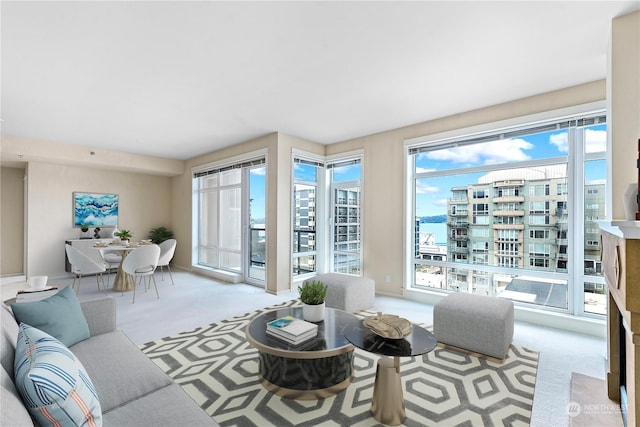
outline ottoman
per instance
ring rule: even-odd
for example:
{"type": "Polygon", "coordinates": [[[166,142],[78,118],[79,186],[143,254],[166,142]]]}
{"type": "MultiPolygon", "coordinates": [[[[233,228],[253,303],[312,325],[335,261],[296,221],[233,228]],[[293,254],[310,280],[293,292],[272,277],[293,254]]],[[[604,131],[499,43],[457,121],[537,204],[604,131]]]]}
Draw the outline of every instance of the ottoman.
{"type": "Polygon", "coordinates": [[[325,306],[342,310],[351,313],[370,308],[373,306],[375,297],[375,284],[373,280],[357,276],[337,273],[328,273],[319,275],[304,281],[320,281],[327,286],[327,294],[325,300],[325,306]]]}
{"type": "Polygon", "coordinates": [[[513,304],[510,300],[468,293],[455,293],[447,296],[434,306],[434,335],[439,342],[498,358],[504,359],[512,342],[514,329],[514,309],[513,304]]]}

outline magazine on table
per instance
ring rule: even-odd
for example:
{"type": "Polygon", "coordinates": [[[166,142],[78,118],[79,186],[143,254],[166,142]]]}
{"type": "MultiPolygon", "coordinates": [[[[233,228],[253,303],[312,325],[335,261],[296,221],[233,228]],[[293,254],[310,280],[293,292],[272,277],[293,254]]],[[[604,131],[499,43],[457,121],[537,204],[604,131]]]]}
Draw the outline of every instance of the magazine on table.
{"type": "Polygon", "coordinates": [[[314,336],[318,334],[318,327],[315,323],[307,322],[306,320],[298,319],[292,316],[285,316],[267,323],[267,333],[293,341],[298,341],[302,338],[309,338],[310,336],[314,336]]]}
{"type": "Polygon", "coordinates": [[[58,292],[58,287],[52,286],[48,286],[44,288],[36,290],[32,289],[28,289],[22,290],[17,292],[16,298],[16,302],[30,302],[39,301],[50,297],[54,295],[58,292]]]}
{"type": "Polygon", "coordinates": [[[291,337],[283,334],[278,330],[273,330],[267,329],[266,333],[268,335],[281,340],[287,343],[295,346],[310,340],[317,336],[317,330],[310,330],[306,333],[300,335],[296,337],[291,337]]]}

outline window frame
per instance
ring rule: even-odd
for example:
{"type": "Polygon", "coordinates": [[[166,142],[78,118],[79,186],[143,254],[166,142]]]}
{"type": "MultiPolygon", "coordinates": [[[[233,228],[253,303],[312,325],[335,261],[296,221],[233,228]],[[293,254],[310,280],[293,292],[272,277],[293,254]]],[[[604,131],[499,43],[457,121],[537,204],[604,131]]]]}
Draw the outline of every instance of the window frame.
{"type": "MultiPolygon", "coordinates": [[[[364,203],[363,178],[364,174],[364,153],[362,149],[350,152],[342,153],[335,155],[327,156],[325,160],[326,174],[326,193],[327,207],[326,211],[327,219],[327,228],[330,232],[327,233],[327,255],[328,271],[336,273],[334,264],[336,251],[335,244],[335,199],[334,195],[336,190],[357,187],[359,194],[358,217],[359,236],[357,253],[358,255],[358,272],[357,276],[361,277],[363,274],[363,257],[364,203]],[[359,164],[360,174],[357,180],[334,182],[331,169],[347,163],[359,164]]],[[[353,251],[348,251],[351,256],[353,251]]]]}
{"type": "Polygon", "coordinates": [[[324,270],[326,263],[326,239],[322,237],[325,233],[326,228],[324,218],[321,217],[324,211],[325,201],[325,160],[324,156],[295,149],[292,149],[291,190],[291,199],[290,228],[291,232],[290,251],[291,267],[289,272],[292,283],[300,283],[324,270]],[[315,235],[315,250],[302,252],[296,252],[294,246],[294,241],[296,218],[296,202],[295,189],[297,184],[315,186],[316,190],[315,209],[315,229],[313,232],[315,235]],[[313,165],[317,168],[316,173],[316,181],[300,180],[296,179],[296,173],[295,168],[297,163],[313,165]],[[301,274],[294,274],[294,268],[295,260],[300,258],[314,256],[314,266],[315,270],[301,274]]]}
{"type": "MultiPolygon", "coordinates": [[[[416,211],[416,196],[414,192],[414,183],[417,176],[429,177],[429,171],[421,175],[415,172],[415,147],[430,145],[430,149],[446,148],[448,146],[457,146],[454,141],[485,133],[495,133],[500,129],[520,127],[524,130],[539,122],[550,120],[560,120],[565,117],[588,116],[606,114],[604,101],[504,120],[463,129],[454,130],[433,135],[409,139],[404,141],[405,155],[404,193],[405,197],[404,228],[404,245],[403,250],[405,264],[403,270],[406,291],[421,291],[413,286],[416,260],[412,255],[414,251],[412,244],[416,211]]],[[[603,160],[607,152],[587,153],[585,148],[582,153],[568,152],[566,158],[567,168],[567,185],[572,196],[566,200],[569,205],[580,208],[570,210],[579,212],[568,212],[568,223],[573,226],[574,231],[569,233],[572,245],[571,271],[567,272],[567,277],[576,280],[577,285],[570,287],[567,297],[568,309],[559,311],[591,318],[592,314],[584,311],[584,285],[588,283],[600,282],[602,278],[585,274],[584,267],[584,250],[576,243],[581,240],[577,236],[584,227],[585,218],[580,218],[579,214],[584,214],[584,194],[574,190],[580,187],[583,193],[587,189],[575,183],[577,177],[584,178],[584,163],[590,159],[603,160]]],[[[469,274],[500,272],[500,266],[485,266],[466,262],[459,266],[467,269],[469,274]]],[[[467,169],[440,170],[430,176],[452,175],[457,173],[488,172],[491,168],[483,167],[476,170],[472,167],[467,169]]],[[[534,273],[542,278],[555,279],[558,274],[543,271],[537,272],[523,268],[521,274],[534,273]]],[[[586,130],[592,125],[580,126],[580,140],[576,142],[575,147],[585,147],[583,138],[586,130]]],[[[444,268],[455,268],[452,258],[445,262],[429,261],[434,265],[444,268]]],[[[534,166],[539,160],[520,162],[517,167],[534,166]]],[[[514,167],[512,163],[500,164],[499,170],[514,167]]],[[[552,157],[540,160],[544,164],[555,163],[552,157]]],[[[556,193],[558,188],[554,185],[549,188],[550,193],[556,193]]],[[[426,292],[441,293],[442,289],[434,289],[426,292]]],[[[469,205],[476,201],[470,198],[469,205]]],[[[605,196],[604,203],[610,200],[605,196]]]]}
{"type": "MultiPolygon", "coordinates": [[[[193,268],[205,271],[224,271],[234,274],[242,275],[245,282],[248,275],[247,269],[248,245],[246,229],[248,222],[248,189],[247,170],[258,165],[263,165],[268,170],[268,154],[266,148],[197,166],[191,169],[192,183],[192,239],[193,245],[191,263],[193,268]],[[200,252],[201,248],[200,231],[202,227],[200,214],[201,202],[200,197],[202,190],[199,184],[199,177],[205,175],[233,169],[240,169],[240,184],[234,184],[230,187],[240,186],[240,219],[239,223],[240,240],[239,259],[239,270],[226,268],[220,265],[214,266],[200,263],[200,252]]],[[[266,281],[247,281],[247,283],[259,286],[266,285],[266,281]]],[[[216,191],[219,199],[220,188],[228,186],[218,183],[216,191]]],[[[218,214],[216,220],[220,229],[220,219],[218,214]]],[[[265,217],[265,225],[269,220],[265,217]]],[[[265,188],[266,193],[269,188],[265,188]]],[[[207,192],[208,188],[203,190],[207,192]]]]}

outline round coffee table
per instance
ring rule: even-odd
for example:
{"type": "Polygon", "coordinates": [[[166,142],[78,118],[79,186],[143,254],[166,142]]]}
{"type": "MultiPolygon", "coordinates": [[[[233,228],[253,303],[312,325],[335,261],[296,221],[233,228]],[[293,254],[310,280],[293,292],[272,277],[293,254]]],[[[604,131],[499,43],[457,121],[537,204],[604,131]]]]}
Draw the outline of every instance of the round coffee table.
{"type": "Polygon", "coordinates": [[[376,420],[387,425],[398,425],[403,423],[405,418],[405,409],[400,374],[400,357],[418,356],[432,351],[437,346],[437,341],[434,335],[423,327],[413,324],[411,333],[403,339],[385,339],[375,334],[361,324],[354,327],[345,328],[345,337],[354,345],[359,348],[382,356],[378,361],[374,386],[371,412],[376,420]]]}
{"type": "Polygon", "coordinates": [[[266,334],[266,324],[275,319],[289,315],[302,319],[302,307],[280,309],[263,313],[251,321],[247,327],[246,334],[249,343],[259,350],[259,375],[261,383],[268,390],[280,396],[294,399],[307,400],[318,399],[333,395],[347,388],[352,379],[354,346],[345,338],[344,330],[349,327],[358,327],[361,321],[353,315],[337,309],[326,308],[324,320],[317,323],[319,327],[317,337],[295,346],[266,334]]]}

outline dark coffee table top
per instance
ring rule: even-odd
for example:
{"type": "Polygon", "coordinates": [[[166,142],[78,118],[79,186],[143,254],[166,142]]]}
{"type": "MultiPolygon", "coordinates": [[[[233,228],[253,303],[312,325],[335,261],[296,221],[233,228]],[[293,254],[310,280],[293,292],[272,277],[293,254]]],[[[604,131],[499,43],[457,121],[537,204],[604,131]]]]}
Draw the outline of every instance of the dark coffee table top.
{"type": "Polygon", "coordinates": [[[385,356],[393,356],[404,357],[421,355],[431,351],[437,346],[437,341],[434,335],[424,328],[412,323],[412,332],[406,337],[402,339],[386,339],[377,335],[367,328],[361,323],[355,326],[352,325],[345,329],[345,338],[355,346],[369,352],[385,356]]]}
{"type": "Polygon", "coordinates": [[[251,321],[246,330],[247,340],[260,351],[284,357],[299,358],[312,358],[327,357],[353,350],[352,344],[345,338],[344,331],[349,326],[357,327],[361,324],[361,320],[351,314],[337,309],[325,308],[325,317],[323,321],[317,323],[319,327],[317,337],[298,345],[292,345],[266,334],[266,324],[275,319],[289,315],[302,319],[302,307],[291,307],[265,312],[251,321]]]}

